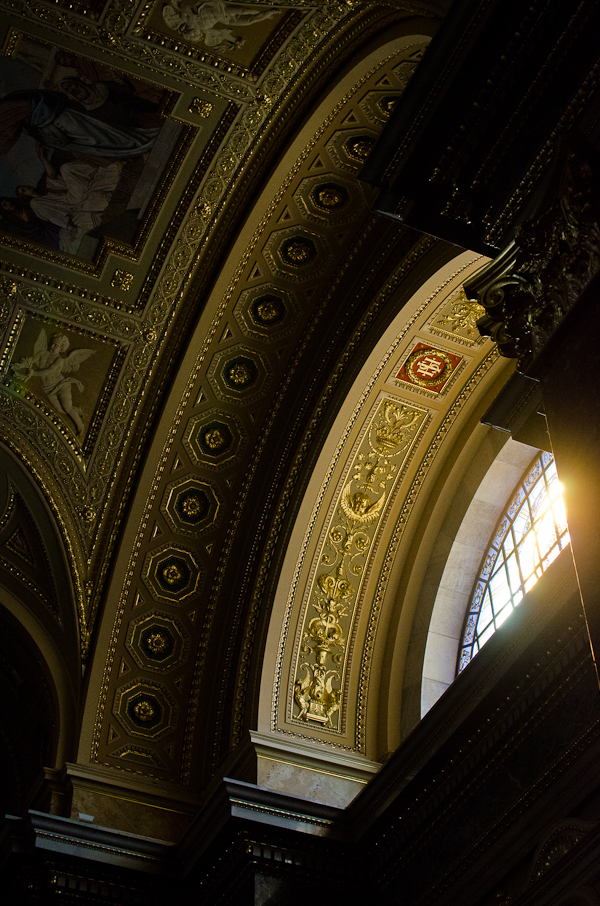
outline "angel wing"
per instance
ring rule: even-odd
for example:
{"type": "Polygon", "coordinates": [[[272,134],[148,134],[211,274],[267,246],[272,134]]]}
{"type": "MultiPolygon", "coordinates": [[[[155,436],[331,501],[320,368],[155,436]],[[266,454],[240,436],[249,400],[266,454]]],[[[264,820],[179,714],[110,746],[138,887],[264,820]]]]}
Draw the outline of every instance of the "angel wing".
{"type": "Polygon", "coordinates": [[[48,352],[47,336],[44,328],[42,328],[35,343],[34,348],[34,357],[36,357],[40,354],[48,352]]]}
{"type": "Polygon", "coordinates": [[[353,495],[351,492],[351,482],[344,489],[341,496],[340,504],[345,514],[354,522],[365,524],[375,521],[379,515],[384,503],[385,495],[382,495],[376,502],[371,502],[369,496],[359,491],[353,495]]]}
{"type": "Polygon", "coordinates": [[[87,348],[78,349],[72,350],[64,360],[63,373],[67,373],[77,371],[81,363],[95,353],[95,350],[87,348]]]}

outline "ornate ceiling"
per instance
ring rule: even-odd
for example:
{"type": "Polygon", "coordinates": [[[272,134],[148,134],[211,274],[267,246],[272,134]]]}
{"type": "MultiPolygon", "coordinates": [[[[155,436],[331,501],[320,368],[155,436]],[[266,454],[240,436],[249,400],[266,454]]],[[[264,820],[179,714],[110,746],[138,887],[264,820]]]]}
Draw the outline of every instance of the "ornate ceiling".
{"type": "Polygon", "coordinates": [[[276,617],[264,669],[282,683],[263,710],[269,729],[376,757],[362,729],[359,701],[368,678],[356,633],[373,635],[379,612],[362,605],[366,591],[353,577],[391,568],[398,546],[397,520],[425,480],[423,470],[495,361],[474,332],[475,309],[461,295],[461,283],[478,265],[473,257],[452,262],[459,251],[369,213],[376,191],[357,176],[438,25],[441,3],[230,4],[115,0],[91,4],[2,2],[0,133],[2,188],[0,194],[0,424],[6,461],[17,476],[0,489],[0,566],[13,612],[32,635],[51,636],[71,680],[62,705],[84,714],[57,729],[67,759],[198,791],[215,775],[258,721],[260,684],[271,608],[276,617]],[[291,535],[305,537],[303,551],[292,545],[285,577],[276,589],[291,535]],[[311,480],[325,510],[318,516],[305,492],[311,480]]]}

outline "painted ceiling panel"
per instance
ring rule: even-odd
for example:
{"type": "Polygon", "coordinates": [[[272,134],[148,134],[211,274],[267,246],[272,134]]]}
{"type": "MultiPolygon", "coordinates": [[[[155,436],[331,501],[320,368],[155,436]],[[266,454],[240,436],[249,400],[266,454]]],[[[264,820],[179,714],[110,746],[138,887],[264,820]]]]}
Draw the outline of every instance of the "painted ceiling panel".
{"type": "MultiPolygon", "coordinates": [[[[0,74],[0,430],[12,453],[35,475],[59,522],[74,590],[87,695],[80,759],[194,788],[201,787],[240,742],[257,707],[257,687],[270,603],[258,590],[271,565],[279,519],[286,519],[285,489],[296,446],[307,430],[318,450],[321,419],[330,420],[327,404],[347,366],[364,358],[360,338],[391,316],[378,293],[399,275],[418,282],[455,253],[396,226],[385,226],[369,211],[376,191],[360,182],[359,172],[417,65],[437,24],[431,4],[311,3],[115,3],[2,3],[0,74]]],[[[411,390],[416,442],[429,419],[426,400],[445,396],[467,360],[459,347],[472,344],[470,314],[451,307],[428,339],[419,336],[390,379],[389,394],[411,390]]],[[[351,524],[361,505],[353,489],[343,497],[351,524]]],[[[380,413],[392,435],[400,423],[385,407],[380,413]]],[[[332,711],[321,722],[333,730],[332,711]]]]}

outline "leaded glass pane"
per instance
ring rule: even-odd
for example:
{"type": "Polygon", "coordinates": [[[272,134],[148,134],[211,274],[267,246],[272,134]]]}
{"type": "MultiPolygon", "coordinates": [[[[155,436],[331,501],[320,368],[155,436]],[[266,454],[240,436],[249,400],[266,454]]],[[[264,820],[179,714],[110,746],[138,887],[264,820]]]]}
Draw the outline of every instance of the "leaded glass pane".
{"type": "Polygon", "coordinates": [[[457,673],[461,671],[502,623],[507,619],[526,593],[532,588],[548,566],[569,542],[569,537],[565,510],[553,457],[544,451],[538,455],[517,487],[505,512],[499,521],[476,583],[466,617],[462,643],[459,652],[457,673]]]}

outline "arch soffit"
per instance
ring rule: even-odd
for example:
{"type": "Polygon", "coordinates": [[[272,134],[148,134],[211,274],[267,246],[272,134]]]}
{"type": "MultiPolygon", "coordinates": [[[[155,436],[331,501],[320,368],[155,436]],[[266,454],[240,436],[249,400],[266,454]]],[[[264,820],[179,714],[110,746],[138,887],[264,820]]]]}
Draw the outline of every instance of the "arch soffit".
{"type": "Polygon", "coordinates": [[[415,604],[403,600],[414,559],[408,555],[430,514],[432,492],[445,469],[450,451],[463,445],[465,426],[470,434],[487,397],[495,393],[513,368],[509,362],[500,361],[490,341],[481,341],[473,325],[478,312],[466,308],[461,283],[483,263],[467,252],[450,262],[420,288],[378,343],[345,401],[316,466],[290,540],[275,599],[264,661],[258,731],[294,745],[310,745],[377,759],[399,742],[399,709],[394,720],[385,713],[383,734],[377,730],[382,707],[390,711],[389,679],[390,633],[396,648],[407,650],[415,604]],[[431,368],[433,377],[418,384],[407,379],[407,371],[429,353],[434,360],[425,358],[424,372],[431,368]],[[447,370],[448,383],[434,384],[433,365],[436,351],[447,370]],[[459,329],[457,313],[469,310],[473,320],[459,329]],[[380,702],[380,683],[388,684],[380,702]]]}
{"type": "Polygon", "coordinates": [[[81,633],[83,628],[76,602],[64,537],[46,499],[44,491],[15,455],[4,446],[0,445],[1,472],[0,479],[0,606],[9,616],[8,628],[16,621],[27,644],[33,649],[56,702],[58,718],[56,764],[51,766],[62,767],[66,758],[72,758],[77,704],[81,679],[81,633]]]}

